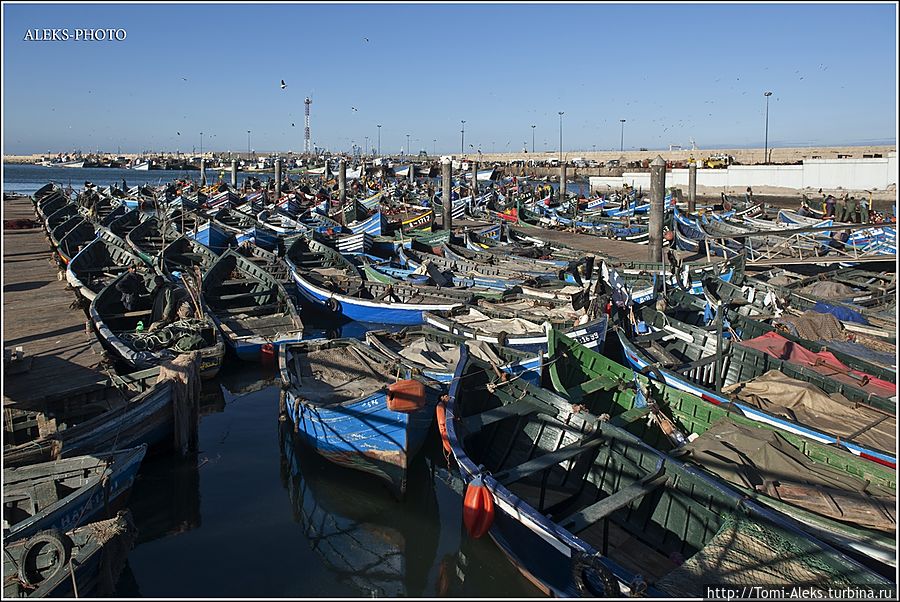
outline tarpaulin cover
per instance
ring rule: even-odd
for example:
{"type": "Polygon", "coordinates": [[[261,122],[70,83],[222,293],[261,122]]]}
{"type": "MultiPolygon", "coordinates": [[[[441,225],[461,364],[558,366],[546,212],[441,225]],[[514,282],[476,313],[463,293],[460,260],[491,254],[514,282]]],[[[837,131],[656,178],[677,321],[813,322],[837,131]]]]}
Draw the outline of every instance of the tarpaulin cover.
{"type": "Polygon", "coordinates": [[[830,313],[842,321],[847,322],[852,322],[867,325],[869,324],[868,320],[858,312],[845,307],[833,305],[825,302],[820,301],[815,304],[813,310],[820,313],[830,313]]]}
{"type": "Polygon", "coordinates": [[[878,378],[857,370],[852,370],[842,363],[829,351],[814,352],[786,339],[775,332],[769,332],[759,337],[739,342],[740,345],[761,351],[781,360],[802,366],[842,383],[860,388],[869,393],[886,398],[894,397],[897,391],[896,384],[878,378]]]}
{"type": "MultiPolygon", "coordinates": [[[[421,337],[398,352],[400,356],[410,361],[434,370],[453,370],[458,362],[460,355],[458,344],[443,343],[438,341],[431,341],[421,337]]],[[[478,358],[498,366],[503,365],[504,361],[494,353],[488,344],[482,341],[471,340],[466,343],[471,354],[478,358]]]]}
{"type": "Polygon", "coordinates": [[[862,526],[892,531],[895,527],[895,492],[884,484],[873,483],[822,462],[816,462],[808,457],[776,431],[763,428],[738,425],[729,418],[723,418],[712,425],[709,430],[684,447],[691,451],[691,460],[730,482],[748,488],[828,517],[862,526]]]}
{"type": "Polygon", "coordinates": [[[539,334],[543,332],[541,325],[521,318],[493,318],[486,315],[471,307],[467,313],[454,316],[452,319],[458,323],[486,333],[498,334],[501,332],[505,332],[510,335],[539,334]]]}
{"type": "Polygon", "coordinates": [[[820,340],[816,342],[823,344],[827,344],[830,348],[843,353],[854,356],[860,359],[886,367],[895,368],[897,361],[896,353],[893,353],[872,349],[863,344],[851,341],[820,340]]]}
{"type": "Polygon", "coordinates": [[[801,292],[813,296],[828,299],[850,299],[857,293],[852,288],[842,283],[827,281],[820,281],[808,285],[799,290],[801,292]]]}
{"type": "Polygon", "coordinates": [[[893,454],[896,448],[896,417],[869,407],[855,405],[838,393],[828,395],[813,384],[790,378],[775,370],[771,370],[750,381],[734,384],[723,388],[723,392],[733,399],[761,409],[767,412],[865,446],[893,454]]]}
{"type": "Polygon", "coordinates": [[[811,340],[828,339],[846,340],[847,336],[841,323],[834,315],[807,310],[801,316],[783,315],[772,321],[772,326],[778,329],[784,330],[798,337],[811,340]]]}

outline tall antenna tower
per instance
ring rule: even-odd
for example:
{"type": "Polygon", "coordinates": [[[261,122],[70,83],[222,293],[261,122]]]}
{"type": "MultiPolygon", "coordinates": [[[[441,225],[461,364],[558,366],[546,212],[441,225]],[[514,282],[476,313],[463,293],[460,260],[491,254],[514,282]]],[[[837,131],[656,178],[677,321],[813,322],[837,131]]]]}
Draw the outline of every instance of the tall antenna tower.
{"type": "Polygon", "coordinates": [[[310,121],[310,107],[312,100],[308,97],[306,97],[304,102],[305,106],[305,121],[304,144],[304,153],[307,154],[311,153],[310,121]]]}

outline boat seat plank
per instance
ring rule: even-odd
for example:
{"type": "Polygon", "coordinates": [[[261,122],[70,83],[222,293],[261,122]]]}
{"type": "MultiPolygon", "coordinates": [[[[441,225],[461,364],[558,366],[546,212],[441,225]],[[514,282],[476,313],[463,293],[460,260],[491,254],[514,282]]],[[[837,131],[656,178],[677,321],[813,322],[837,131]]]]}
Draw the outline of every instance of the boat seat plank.
{"type": "Polygon", "coordinates": [[[567,394],[573,398],[579,398],[592,393],[602,390],[610,390],[614,389],[618,386],[619,382],[606,376],[601,375],[584,382],[567,390],[567,394]]]}
{"type": "Polygon", "coordinates": [[[217,301],[225,301],[245,298],[254,297],[259,297],[272,295],[276,293],[276,289],[273,288],[262,291],[227,295],[213,295],[213,299],[217,301]]]}
{"type": "Polygon", "coordinates": [[[523,463],[517,466],[500,472],[494,475],[498,481],[505,485],[515,482],[535,473],[592,450],[604,444],[607,440],[600,438],[582,439],[559,449],[523,463]]]}
{"type": "Polygon", "coordinates": [[[152,310],[146,310],[144,311],[131,311],[122,313],[112,314],[106,314],[101,316],[104,321],[107,321],[112,319],[127,318],[134,318],[139,317],[148,316],[152,314],[152,310]]]}
{"type": "Polygon", "coordinates": [[[655,341],[654,341],[646,348],[648,353],[664,367],[668,368],[679,365],[682,362],[655,341]]]}
{"type": "Polygon", "coordinates": [[[666,337],[671,336],[671,333],[665,330],[657,330],[659,331],[652,332],[648,334],[642,335],[637,336],[632,339],[635,344],[640,345],[665,338],[666,337]]]}
{"type": "Polygon", "coordinates": [[[488,425],[512,416],[520,416],[538,412],[544,409],[543,405],[535,404],[531,399],[527,398],[499,407],[491,409],[480,413],[468,416],[462,419],[462,424],[464,431],[468,434],[472,434],[476,433],[483,428],[488,425]]]}
{"type": "Polygon", "coordinates": [[[715,363],[716,359],[715,354],[701,359],[679,365],[671,368],[675,372],[683,372],[711,364],[715,363]]]}
{"type": "Polygon", "coordinates": [[[614,512],[628,505],[651,492],[668,480],[668,476],[664,473],[664,469],[661,465],[656,473],[647,476],[636,482],[558,521],[559,525],[573,534],[577,534],[598,521],[609,516],[614,512]]]}
{"type": "Polygon", "coordinates": [[[648,415],[651,411],[649,407],[639,407],[630,409],[610,419],[609,423],[614,426],[619,427],[624,427],[643,418],[648,415]]]}

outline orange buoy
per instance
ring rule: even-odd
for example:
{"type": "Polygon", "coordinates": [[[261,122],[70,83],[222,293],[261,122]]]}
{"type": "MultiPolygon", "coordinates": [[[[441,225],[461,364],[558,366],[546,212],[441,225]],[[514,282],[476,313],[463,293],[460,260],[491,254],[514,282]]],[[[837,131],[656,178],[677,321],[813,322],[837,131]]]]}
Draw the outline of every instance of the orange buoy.
{"type": "Polygon", "coordinates": [[[484,484],[480,474],[467,486],[464,499],[463,520],[467,531],[470,537],[477,539],[483,536],[491,527],[494,516],[494,506],[493,497],[490,491],[484,484]]]}
{"type": "Polygon", "coordinates": [[[436,417],[439,431],[445,453],[450,454],[452,451],[447,432],[446,423],[446,410],[443,400],[436,405],[436,417]]]}
{"type": "Polygon", "coordinates": [[[417,380],[411,379],[400,380],[388,386],[388,393],[387,406],[389,410],[400,412],[410,412],[415,411],[421,408],[425,405],[425,388],[423,383],[417,380]]]}
{"type": "Polygon", "coordinates": [[[261,349],[261,360],[264,362],[270,362],[274,361],[275,357],[275,346],[271,343],[265,343],[261,349]]]}

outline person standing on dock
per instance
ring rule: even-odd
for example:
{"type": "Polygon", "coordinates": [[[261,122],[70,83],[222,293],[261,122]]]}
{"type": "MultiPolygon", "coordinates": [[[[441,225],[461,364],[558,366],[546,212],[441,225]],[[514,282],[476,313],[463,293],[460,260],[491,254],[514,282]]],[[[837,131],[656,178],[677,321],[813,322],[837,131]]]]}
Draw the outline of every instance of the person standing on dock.
{"type": "Polygon", "coordinates": [[[824,207],[824,215],[826,218],[830,217],[834,217],[835,211],[835,202],[834,197],[830,196],[825,200],[824,207]]]}
{"type": "MultiPolygon", "coordinates": [[[[836,203],[835,208],[835,212],[833,216],[837,221],[844,221],[844,216],[846,209],[846,202],[843,197],[838,201],[836,203]]],[[[829,198],[835,204],[834,196],[829,195],[828,199],[826,199],[826,205],[829,198]]]]}

